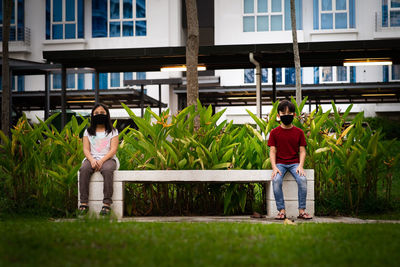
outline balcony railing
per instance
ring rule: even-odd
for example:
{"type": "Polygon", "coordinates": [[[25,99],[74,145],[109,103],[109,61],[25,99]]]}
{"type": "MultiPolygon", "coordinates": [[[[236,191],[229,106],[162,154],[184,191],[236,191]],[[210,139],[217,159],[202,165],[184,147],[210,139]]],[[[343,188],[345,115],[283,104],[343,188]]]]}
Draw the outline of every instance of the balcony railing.
{"type": "MultiPolygon", "coordinates": [[[[26,27],[21,27],[15,28],[17,27],[11,27],[10,30],[9,41],[12,42],[23,42],[25,46],[30,46],[30,40],[31,32],[30,28],[26,27]]],[[[0,27],[0,41],[2,41],[2,37],[3,27],[0,27]]]]}

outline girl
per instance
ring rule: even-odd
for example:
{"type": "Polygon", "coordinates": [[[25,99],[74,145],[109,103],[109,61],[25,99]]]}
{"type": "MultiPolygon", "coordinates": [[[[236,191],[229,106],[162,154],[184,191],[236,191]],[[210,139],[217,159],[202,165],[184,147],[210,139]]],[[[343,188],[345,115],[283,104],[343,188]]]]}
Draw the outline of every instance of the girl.
{"type": "Polygon", "coordinates": [[[91,123],[89,128],[85,130],[83,140],[83,151],[85,155],[80,171],[79,183],[80,199],[81,205],[78,207],[81,214],[87,213],[89,209],[88,202],[90,176],[96,171],[100,171],[104,179],[104,185],[103,192],[104,196],[103,205],[99,215],[106,215],[110,214],[112,201],[113,189],[113,172],[117,169],[118,161],[116,154],[118,146],[118,130],[113,127],[110,118],[110,114],[108,108],[100,103],[94,106],[91,112],[91,123]]]}

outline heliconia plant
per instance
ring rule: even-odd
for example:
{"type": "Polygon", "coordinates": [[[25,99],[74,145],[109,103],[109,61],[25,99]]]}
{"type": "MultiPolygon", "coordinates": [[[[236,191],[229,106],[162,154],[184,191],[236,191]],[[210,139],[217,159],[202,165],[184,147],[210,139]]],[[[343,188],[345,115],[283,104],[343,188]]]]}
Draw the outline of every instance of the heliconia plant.
{"type": "MultiPolygon", "coordinates": [[[[158,115],[149,108],[145,110],[143,118],[136,116],[126,105],[122,105],[138,128],[126,128],[119,133],[120,144],[117,154],[121,164],[120,170],[221,169],[271,169],[267,139],[271,130],[279,125],[277,118],[277,101],[266,118],[261,119],[247,110],[256,124],[234,125],[232,121],[221,120],[225,109],[213,114],[212,106],[204,107],[199,101],[196,106],[190,106],[175,114],[171,114],[168,108],[158,115]],[[200,124],[195,125],[195,117],[200,124]]],[[[307,97],[298,106],[292,97],[296,110],[294,125],[304,131],[307,143],[307,154],[305,168],[315,169],[315,196],[317,214],[335,213],[337,209],[343,213],[356,213],[368,203],[377,199],[379,190],[384,190],[386,201],[390,201],[393,173],[399,162],[400,154],[393,155],[390,149],[394,141],[382,142],[382,132],[363,127],[364,116],[362,112],[349,120],[352,105],[341,115],[333,101],[331,110],[323,111],[321,107],[309,113],[303,112],[307,97]]],[[[75,117],[59,132],[51,123],[57,114],[31,127],[24,115],[12,130],[10,139],[0,131],[2,143],[0,147],[0,205],[6,205],[11,211],[26,208],[45,210],[64,216],[73,213],[77,204],[77,173],[83,158],[81,135],[90,122],[83,117],[80,124],[75,117]]],[[[249,213],[255,210],[265,213],[265,184],[215,184],[126,184],[125,209],[128,215],[205,214],[232,214],[249,213]]]]}

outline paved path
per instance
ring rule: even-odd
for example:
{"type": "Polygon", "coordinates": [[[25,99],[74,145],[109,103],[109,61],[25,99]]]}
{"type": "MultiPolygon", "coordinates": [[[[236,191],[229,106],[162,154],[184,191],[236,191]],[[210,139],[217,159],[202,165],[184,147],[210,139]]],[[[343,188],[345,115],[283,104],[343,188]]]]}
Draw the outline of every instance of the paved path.
{"type": "MultiPolygon", "coordinates": [[[[125,222],[190,222],[203,222],[207,223],[212,222],[230,222],[234,223],[238,222],[251,223],[268,224],[279,223],[283,224],[283,221],[274,220],[273,218],[255,219],[251,218],[248,216],[174,216],[172,217],[159,216],[155,217],[133,217],[123,218],[118,221],[125,222]]],[[[400,220],[365,220],[357,218],[347,217],[315,217],[311,220],[300,220],[296,218],[288,218],[298,223],[337,223],[356,224],[379,223],[390,223],[399,224],[400,220]]]]}

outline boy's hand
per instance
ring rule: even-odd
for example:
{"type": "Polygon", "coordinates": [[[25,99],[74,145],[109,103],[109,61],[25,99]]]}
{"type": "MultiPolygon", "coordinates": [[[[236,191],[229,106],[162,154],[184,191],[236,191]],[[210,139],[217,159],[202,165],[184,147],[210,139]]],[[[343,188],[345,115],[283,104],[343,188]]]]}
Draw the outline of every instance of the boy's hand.
{"type": "Polygon", "coordinates": [[[99,159],[101,160],[97,160],[96,163],[97,170],[98,172],[101,168],[103,164],[103,160],[99,159]]]}
{"type": "Polygon", "coordinates": [[[97,167],[97,163],[96,160],[92,159],[94,160],[90,160],[90,162],[92,169],[95,169],[95,171],[97,167]]]}
{"type": "Polygon", "coordinates": [[[300,175],[301,176],[306,176],[305,172],[303,168],[304,167],[298,166],[296,170],[296,173],[300,175]]]}
{"type": "Polygon", "coordinates": [[[272,171],[273,171],[271,177],[272,181],[274,179],[278,172],[281,176],[282,175],[281,171],[276,167],[274,167],[272,171]]]}

